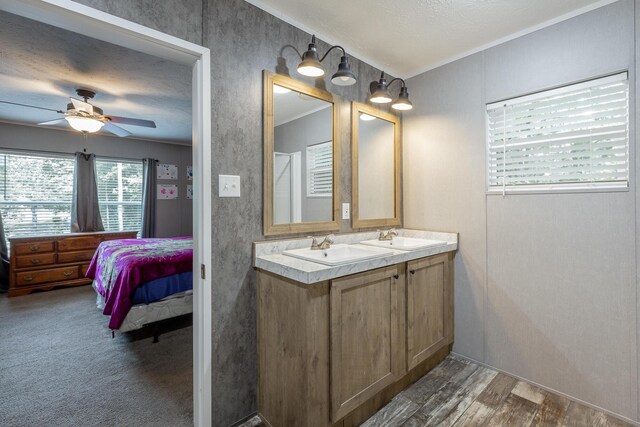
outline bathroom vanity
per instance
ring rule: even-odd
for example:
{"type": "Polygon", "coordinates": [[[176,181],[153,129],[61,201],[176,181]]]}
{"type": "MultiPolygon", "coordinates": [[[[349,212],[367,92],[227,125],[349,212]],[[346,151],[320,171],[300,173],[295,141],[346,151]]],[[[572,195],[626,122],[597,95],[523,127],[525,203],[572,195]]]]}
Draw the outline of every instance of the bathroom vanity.
{"type": "MultiPolygon", "coordinates": [[[[322,264],[291,255],[310,247],[311,238],[254,243],[254,265],[257,270],[258,401],[260,417],[271,426],[355,426],[367,419],[409,384],[417,380],[446,357],[453,342],[453,259],[457,246],[457,234],[398,229],[398,244],[402,246],[402,237],[408,237],[413,250],[395,250],[392,240],[375,245],[378,235],[375,231],[335,236],[333,246],[353,248],[349,256],[364,257],[362,261],[338,261],[344,252],[336,251],[335,260],[322,264]],[[416,248],[415,241],[427,241],[433,243],[416,248]],[[362,245],[363,240],[374,244],[362,245]]],[[[326,258],[334,256],[329,248],[326,258]]]]}

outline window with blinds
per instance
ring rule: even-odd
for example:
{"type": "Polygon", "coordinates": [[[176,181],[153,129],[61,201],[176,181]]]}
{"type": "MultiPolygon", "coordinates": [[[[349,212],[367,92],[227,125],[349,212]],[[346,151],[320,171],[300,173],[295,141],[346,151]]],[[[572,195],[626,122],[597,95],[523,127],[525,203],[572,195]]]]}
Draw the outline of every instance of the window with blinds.
{"type": "Polygon", "coordinates": [[[63,156],[28,154],[6,151],[0,151],[0,211],[7,237],[69,233],[70,229],[71,208],[73,188],[74,168],[74,159],[70,156],[63,156]]]}
{"type": "Polygon", "coordinates": [[[329,141],[314,145],[307,146],[306,153],[307,177],[307,197],[332,197],[333,175],[333,164],[332,141],[329,141]]]}
{"type": "Polygon", "coordinates": [[[141,161],[121,161],[96,159],[96,174],[100,211],[105,231],[141,231],[143,168],[141,161]]]}
{"type": "Polygon", "coordinates": [[[487,105],[487,175],[489,192],[548,191],[560,191],[628,188],[629,172],[629,92],[627,72],[487,105]]]}

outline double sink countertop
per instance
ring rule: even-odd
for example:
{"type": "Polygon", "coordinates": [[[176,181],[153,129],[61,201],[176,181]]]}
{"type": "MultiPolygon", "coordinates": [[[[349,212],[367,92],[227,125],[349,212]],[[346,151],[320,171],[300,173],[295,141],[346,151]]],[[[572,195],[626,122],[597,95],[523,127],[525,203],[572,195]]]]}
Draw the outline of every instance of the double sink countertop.
{"type": "MultiPolygon", "coordinates": [[[[397,229],[398,236],[442,241],[447,243],[441,245],[410,251],[388,248],[384,249],[358,244],[363,241],[377,239],[379,233],[374,231],[344,234],[336,234],[334,238],[334,244],[347,244],[363,248],[389,251],[388,255],[372,259],[345,264],[330,266],[297,258],[282,254],[287,250],[309,248],[312,242],[312,238],[300,238],[285,240],[259,241],[253,243],[253,249],[254,267],[301,283],[306,284],[311,284],[409,261],[438,254],[457,250],[458,244],[458,233],[450,233],[405,229],[397,229]]],[[[325,235],[316,235],[321,242],[325,235]]]]}

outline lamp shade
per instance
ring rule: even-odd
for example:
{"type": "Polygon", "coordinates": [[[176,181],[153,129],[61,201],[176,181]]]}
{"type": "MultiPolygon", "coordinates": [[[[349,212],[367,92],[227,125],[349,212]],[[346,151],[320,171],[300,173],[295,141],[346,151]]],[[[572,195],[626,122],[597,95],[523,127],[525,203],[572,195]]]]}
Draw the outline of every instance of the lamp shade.
{"type": "Polygon", "coordinates": [[[377,82],[372,82],[370,86],[370,90],[371,94],[368,100],[374,103],[388,103],[392,101],[392,99],[388,91],[386,79],[382,78],[377,82]]]}
{"type": "Polygon", "coordinates": [[[305,76],[314,77],[318,77],[324,75],[324,70],[320,62],[315,43],[315,36],[314,36],[311,43],[308,45],[308,49],[302,56],[302,60],[297,68],[297,72],[305,76]]]}
{"type": "Polygon", "coordinates": [[[73,116],[66,116],[65,119],[73,129],[82,132],[93,133],[99,131],[104,125],[104,123],[98,120],[91,118],[87,117],[73,116]]]}
{"type": "Polygon", "coordinates": [[[410,110],[413,108],[412,104],[409,99],[408,95],[408,91],[405,85],[401,89],[400,94],[397,100],[392,104],[392,108],[396,110],[407,111],[405,110],[410,110]]]}
{"type": "Polygon", "coordinates": [[[347,56],[342,56],[340,63],[338,67],[338,71],[332,76],[331,82],[336,85],[341,86],[346,86],[355,84],[357,80],[355,76],[351,71],[347,56]]]}

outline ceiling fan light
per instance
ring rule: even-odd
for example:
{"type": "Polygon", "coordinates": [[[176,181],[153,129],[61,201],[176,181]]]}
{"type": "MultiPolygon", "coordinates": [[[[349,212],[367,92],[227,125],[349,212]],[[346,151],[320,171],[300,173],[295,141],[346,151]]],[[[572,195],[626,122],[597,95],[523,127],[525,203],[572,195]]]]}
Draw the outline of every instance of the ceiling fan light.
{"type": "Polygon", "coordinates": [[[341,61],[338,67],[338,71],[332,76],[331,82],[336,85],[341,86],[346,86],[355,84],[357,80],[355,76],[351,71],[347,56],[342,56],[341,61]]]}
{"type": "Polygon", "coordinates": [[[98,120],[91,118],[87,117],[71,116],[66,116],[65,119],[73,129],[82,132],[90,133],[94,133],[100,130],[104,125],[104,123],[98,120]]]}
{"type": "Polygon", "coordinates": [[[398,99],[392,104],[392,108],[396,110],[404,111],[411,110],[413,106],[409,99],[408,92],[406,86],[401,88],[401,91],[398,99]]]}

